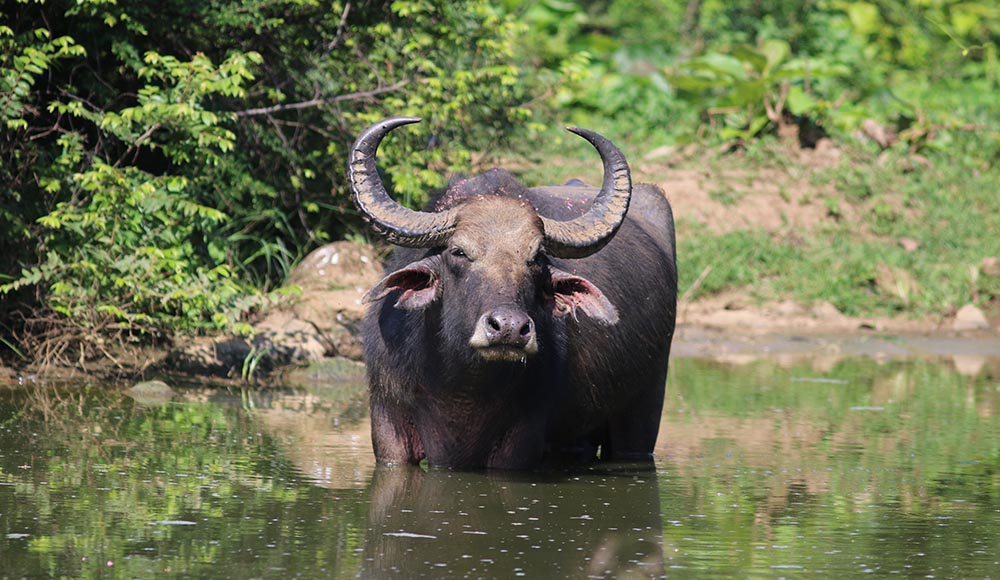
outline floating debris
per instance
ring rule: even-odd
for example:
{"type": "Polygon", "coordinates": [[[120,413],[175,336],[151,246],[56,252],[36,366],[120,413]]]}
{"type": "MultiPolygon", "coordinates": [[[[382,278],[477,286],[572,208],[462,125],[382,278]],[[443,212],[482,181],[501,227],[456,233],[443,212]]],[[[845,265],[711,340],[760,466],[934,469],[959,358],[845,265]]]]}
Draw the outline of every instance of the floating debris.
{"type": "Polygon", "coordinates": [[[386,532],[382,535],[389,536],[410,538],[431,539],[437,539],[437,536],[422,534],[406,532],[386,532]]]}

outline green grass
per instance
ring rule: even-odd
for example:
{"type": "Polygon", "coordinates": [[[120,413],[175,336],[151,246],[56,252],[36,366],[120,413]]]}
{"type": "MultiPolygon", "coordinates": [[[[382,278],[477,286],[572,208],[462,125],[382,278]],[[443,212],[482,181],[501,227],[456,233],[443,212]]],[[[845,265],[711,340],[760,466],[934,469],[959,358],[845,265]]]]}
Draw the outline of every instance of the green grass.
{"type": "Polygon", "coordinates": [[[852,207],[861,222],[840,219],[827,228],[780,239],[761,231],[739,231],[718,235],[701,228],[682,228],[691,234],[679,239],[680,292],[685,292],[710,265],[712,269],[692,295],[699,296],[732,288],[747,288],[760,300],[791,298],[807,303],[826,299],[843,312],[854,316],[897,314],[915,316],[940,315],[970,302],[989,308],[1000,307],[1000,278],[987,276],[978,270],[983,257],[1000,256],[1000,171],[996,166],[997,146],[984,147],[981,133],[963,132],[949,136],[950,148],[925,153],[929,163],[916,165],[908,152],[889,153],[881,159],[851,159],[818,175],[818,180],[837,184],[834,196],[812,202],[838,208],[852,207]],[[879,270],[891,272],[898,284],[877,284],[879,270]],[[921,244],[916,251],[907,251],[899,243],[900,238],[911,238],[921,244]]]}

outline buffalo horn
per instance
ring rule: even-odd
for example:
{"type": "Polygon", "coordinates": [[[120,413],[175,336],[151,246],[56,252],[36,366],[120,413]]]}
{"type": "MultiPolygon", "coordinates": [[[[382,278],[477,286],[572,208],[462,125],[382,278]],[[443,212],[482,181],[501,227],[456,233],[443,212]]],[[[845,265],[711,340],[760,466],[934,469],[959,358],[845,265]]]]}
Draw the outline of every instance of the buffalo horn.
{"type": "Polygon", "coordinates": [[[435,213],[411,210],[396,202],[389,196],[377,171],[375,157],[379,144],[389,131],[403,125],[419,122],[421,118],[409,117],[395,117],[383,120],[368,127],[358,138],[353,147],[348,169],[356,205],[364,218],[369,221],[375,231],[394,244],[407,247],[428,247],[433,246],[448,238],[454,230],[455,214],[453,210],[435,213]]]}
{"type": "Polygon", "coordinates": [[[591,207],[585,214],[568,221],[560,221],[542,217],[545,233],[545,247],[551,255],[564,258],[580,258],[593,254],[610,241],[621,225],[628,209],[632,190],[630,170],[624,155],[612,142],[595,132],[578,128],[567,129],[584,138],[596,148],[603,162],[604,174],[602,187],[591,207]]]}

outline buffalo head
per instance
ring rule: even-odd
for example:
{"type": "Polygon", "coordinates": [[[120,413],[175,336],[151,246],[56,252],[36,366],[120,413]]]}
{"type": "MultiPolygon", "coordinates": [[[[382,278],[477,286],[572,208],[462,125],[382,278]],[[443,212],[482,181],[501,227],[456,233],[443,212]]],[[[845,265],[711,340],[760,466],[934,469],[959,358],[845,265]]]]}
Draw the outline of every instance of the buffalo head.
{"type": "Polygon", "coordinates": [[[366,129],[356,142],[351,153],[350,174],[356,205],[375,231],[397,246],[427,249],[415,259],[388,274],[364,297],[369,303],[396,294],[394,308],[406,311],[426,310],[439,320],[441,347],[461,359],[463,351],[478,361],[527,361],[551,337],[550,320],[567,316],[576,319],[580,312],[605,326],[618,322],[617,309],[593,282],[553,265],[553,259],[586,257],[596,252],[611,240],[624,220],[631,194],[630,171],[622,153],[609,141],[596,133],[580,129],[569,129],[589,141],[598,151],[604,163],[604,184],[589,209],[564,222],[540,215],[529,201],[528,191],[507,172],[494,170],[455,184],[429,211],[413,211],[390,199],[376,170],[375,155],[379,144],[389,131],[401,125],[417,122],[416,118],[389,118],[366,129]]]}

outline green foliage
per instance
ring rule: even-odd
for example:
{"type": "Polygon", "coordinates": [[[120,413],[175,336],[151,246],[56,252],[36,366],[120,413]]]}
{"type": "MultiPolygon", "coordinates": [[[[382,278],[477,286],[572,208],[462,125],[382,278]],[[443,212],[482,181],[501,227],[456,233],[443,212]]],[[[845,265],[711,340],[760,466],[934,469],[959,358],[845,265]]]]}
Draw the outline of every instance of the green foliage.
{"type": "Polygon", "coordinates": [[[167,330],[193,332],[205,327],[227,329],[240,317],[238,297],[249,289],[232,280],[232,269],[225,261],[224,239],[217,235],[219,226],[230,218],[221,211],[198,203],[192,182],[182,175],[155,175],[121,161],[141,150],[162,153],[176,168],[203,167],[234,148],[234,134],[220,125],[220,115],[204,109],[203,103],[214,95],[243,96],[243,83],[250,78],[248,63],[261,60],[258,54],[235,55],[216,67],[202,54],[186,62],[149,52],[135,75],[147,82],[139,91],[134,105],[108,112],[89,109],[79,100],[49,102],[51,113],[94,125],[126,150],[113,164],[98,151],[89,157],[81,133],[65,133],[58,138],[59,154],[53,161],[54,171],[37,175],[37,186],[58,201],[49,213],[38,218],[45,262],[23,270],[20,278],[0,287],[0,292],[9,292],[25,285],[46,284],[46,306],[75,324],[96,333],[112,326],[137,335],[148,334],[156,338],[167,330]],[[207,252],[215,264],[207,263],[198,252],[207,252]],[[207,240],[200,248],[191,241],[207,240]]]}
{"type": "Polygon", "coordinates": [[[845,77],[850,72],[845,66],[829,64],[821,59],[790,58],[791,48],[788,42],[778,39],[770,39],[762,42],[759,48],[743,45],[734,46],[729,54],[710,52],[678,64],[669,77],[680,97],[701,102],[710,118],[722,117],[722,122],[717,134],[722,138],[748,140],[758,135],[769,125],[774,127],[785,122],[785,115],[818,118],[832,108],[832,97],[823,98],[816,95],[810,89],[813,79],[828,77],[845,77]]]}
{"type": "Polygon", "coordinates": [[[978,100],[993,95],[998,86],[997,43],[1000,33],[1000,10],[993,3],[946,0],[933,2],[812,0],[805,2],[740,0],[735,2],[659,0],[628,2],[624,0],[508,0],[530,26],[527,47],[536,64],[551,72],[573,61],[584,73],[551,94],[560,118],[570,117],[575,123],[609,128],[611,136],[631,141],[684,142],[698,135],[724,140],[747,139],[773,132],[781,123],[812,123],[829,133],[850,134],[868,117],[901,129],[933,112],[920,104],[926,94],[945,92],[930,83],[957,81],[978,100]],[[967,82],[981,79],[989,82],[971,89],[967,82]]]}
{"type": "Polygon", "coordinates": [[[422,203],[431,187],[441,186],[443,169],[468,167],[472,151],[489,149],[527,116],[520,69],[510,60],[521,25],[484,2],[446,3],[417,0],[376,3],[289,0],[205,3],[182,0],[120,4],[101,0],[6,2],[0,21],[0,184],[0,293],[6,294],[3,309],[20,308],[21,317],[75,330],[82,349],[98,335],[124,333],[137,340],[169,338],[177,333],[246,331],[243,321],[303,255],[320,243],[358,227],[346,179],[346,149],[367,123],[392,115],[419,115],[426,122],[387,141],[381,157],[394,167],[394,187],[408,203],[422,203]]]}
{"type": "Polygon", "coordinates": [[[13,130],[27,128],[27,123],[21,116],[37,78],[43,75],[53,62],[58,59],[85,55],[85,49],[76,44],[72,37],[62,36],[51,40],[50,32],[44,28],[36,28],[20,38],[16,38],[13,30],[6,26],[0,25],[0,47],[6,55],[7,64],[0,79],[0,112],[7,128],[13,130]]]}
{"type": "Polygon", "coordinates": [[[551,127],[572,124],[594,128],[616,141],[632,142],[663,138],[666,128],[673,137],[684,138],[675,128],[688,106],[675,98],[665,74],[659,67],[671,50],[677,35],[672,28],[647,17],[651,13],[676,13],[680,3],[651,0],[640,2],[585,2],[570,0],[511,0],[506,2],[528,27],[517,56],[535,68],[542,113],[552,117],[551,127]]]}
{"type": "Polygon", "coordinates": [[[679,291],[684,292],[690,289],[689,297],[695,297],[700,293],[709,294],[731,287],[744,287],[788,271],[789,267],[801,259],[800,251],[793,246],[773,242],[767,233],[741,230],[719,235],[706,234],[682,237],[678,242],[679,268],[679,291]],[[700,276],[701,281],[695,286],[700,276]]]}

